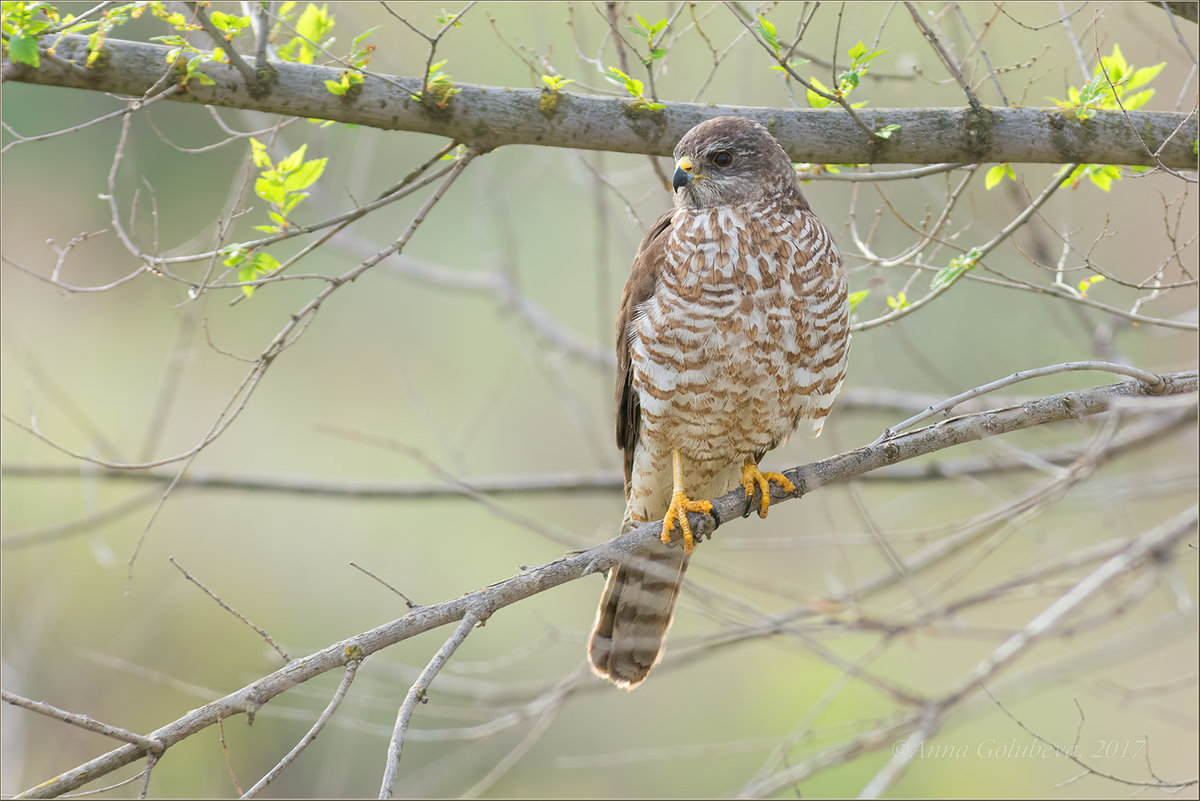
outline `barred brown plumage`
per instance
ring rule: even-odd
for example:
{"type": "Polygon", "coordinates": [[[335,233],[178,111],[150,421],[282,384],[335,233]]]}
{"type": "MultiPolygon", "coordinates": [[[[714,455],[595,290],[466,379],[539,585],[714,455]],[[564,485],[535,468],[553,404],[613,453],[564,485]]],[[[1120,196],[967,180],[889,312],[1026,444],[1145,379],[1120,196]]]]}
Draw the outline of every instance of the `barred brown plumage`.
{"type": "Polygon", "coordinates": [[[636,687],[660,658],[693,544],[685,513],[712,507],[702,499],[724,494],[741,482],[750,498],[756,488],[763,490],[760,515],[765,517],[769,500],[766,481],[789,482],[779,474],[759,472],[756,463],[807,418],[818,433],[844,377],[849,341],[849,312],[846,283],[836,245],[801,193],[789,157],[762,125],[740,117],[721,117],[698,124],[676,146],[675,206],[655,222],[640,244],[622,298],[617,324],[617,442],[624,452],[626,507],[622,533],[642,522],[663,519],[663,545],[644,557],[611,567],[587,651],[594,671],[622,687],[636,687]],[[669,547],[670,533],[678,521],[685,547],[669,547]]]}

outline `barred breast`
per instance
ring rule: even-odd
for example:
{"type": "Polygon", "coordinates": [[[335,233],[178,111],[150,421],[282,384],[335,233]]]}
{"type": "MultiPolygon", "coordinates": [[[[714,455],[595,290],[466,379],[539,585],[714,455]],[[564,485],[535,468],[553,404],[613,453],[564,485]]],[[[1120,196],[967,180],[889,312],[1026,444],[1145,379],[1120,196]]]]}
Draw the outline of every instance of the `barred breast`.
{"type": "Polygon", "coordinates": [[[642,304],[630,332],[633,385],[640,397],[642,430],[639,453],[635,454],[630,500],[635,519],[651,519],[665,512],[671,492],[670,448],[678,447],[687,464],[685,475],[689,497],[713,497],[734,487],[744,458],[757,458],[787,438],[801,419],[809,419],[818,433],[844,377],[848,350],[849,306],[840,255],[827,229],[809,209],[777,194],[761,204],[675,211],[668,254],[654,294],[642,304]]]}

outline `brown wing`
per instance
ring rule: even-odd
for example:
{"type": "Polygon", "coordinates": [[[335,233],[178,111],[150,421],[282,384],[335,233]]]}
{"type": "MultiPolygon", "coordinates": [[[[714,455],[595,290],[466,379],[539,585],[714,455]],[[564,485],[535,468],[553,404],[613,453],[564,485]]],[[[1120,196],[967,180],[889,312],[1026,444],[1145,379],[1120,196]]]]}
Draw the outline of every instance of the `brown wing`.
{"type": "Polygon", "coordinates": [[[658,280],[658,266],[670,234],[673,211],[668,211],[654,223],[641,241],[622,295],[616,330],[617,375],[616,380],[616,438],[618,447],[624,450],[624,473],[627,498],[631,478],[634,455],[640,423],[640,405],[637,392],[633,389],[629,337],[629,329],[642,303],[652,296],[658,280]]]}

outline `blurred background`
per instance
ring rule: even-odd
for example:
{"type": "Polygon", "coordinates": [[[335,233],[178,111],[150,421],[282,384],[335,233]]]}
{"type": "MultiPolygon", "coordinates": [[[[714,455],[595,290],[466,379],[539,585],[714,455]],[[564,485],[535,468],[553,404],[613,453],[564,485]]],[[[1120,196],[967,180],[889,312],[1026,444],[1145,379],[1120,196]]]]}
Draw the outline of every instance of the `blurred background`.
{"type": "MultiPolygon", "coordinates": [[[[114,234],[106,196],[121,119],[14,146],[15,139],[62,131],[123,107],[124,100],[99,93],[4,83],[2,331],[2,636],[4,689],[144,733],[282,666],[280,655],[182,576],[172,559],[298,657],[405,614],[405,602],[349,565],[366,567],[420,604],[433,605],[616,535],[624,502],[615,480],[579,492],[541,487],[545,476],[616,477],[611,354],[618,296],[643,228],[672,202],[646,156],[508,146],[472,162],[402,251],[335,292],[255,389],[235,422],[193,460],[191,474],[228,478],[225,488],[178,487],[163,500],[164,482],[116,476],[63,450],[110,462],[153,462],[191,450],[215,424],[260,353],[294,313],[326,286],[318,279],[274,282],[244,299],[236,288],[189,296],[189,282],[146,274],[102,292],[70,292],[29,274],[56,275],[61,283],[98,288],[140,267],[114,234]],[[529,485],[528,491],[493,496],[500,512],[453,490],[491,476],[529,485]],[[342,490],[376,484],[416,489],[390,498],[359,498],[342,490]],[[283,493],[271,485],[293,479],[325,488],[283,493]]],[[[1024,462],[1027,468],[924,481],[865,477],[725,528],[694,557],[664,662],[634,694],[580,673],[603,577],[593,575],[502,610],[466,640],[415,714],[397,789],[402,796],[730,796],[812,756],[833,755],[781,795],[856,795],[892,756],[894,739],[861,740],[907,710],[902,695],[937,697],[962,683],[976,664],[1129,540],[1192,505],[1197,488],[1194,401],[1152,437],[1132,427],[1167,418],[1129,409],[1115,424],[1134,444],[1067,481],[1043,454],[1111,435],[1106,417],[1046,426],[933,455],[930,466],[972,459],[1024,462]],[[899,557],[925,566],[898,580],[882,540],[899,557]],[[764,634],[765,616],[791,614],[786,625],[764,634]]],[[[1195,179],[1126,171],[1106,192],[1085,178],[1065,188],[953,290],[914,314],[855,334],[844,395],[817,441],[802,432],[764,461],[777,470],[861,446],[927,404],[1019,370],[1086,358],[1123,362],[1158,373],[1196,367],[1197,252],[1195,179]],[[1093,278],[1095,266],[1112,278],[1086,287],[1087,305],[1036,290],[1093,278]],[[1096,304],[1180,325],[1135,323],[1096,304]]],[[[1135,782],[1181,782],[1197,775],[1196,555],[1194,536],[1162,563],[1117,580],[1007,669],[955,709],[888,792],[906,796],[1108,796],[1128,789],[1038,748],[1035,734],[1074,752],[1095,771],[1135,782]]],[[[831,86],[856,41],[883,50],[850,98],[876,108],[963,106],[963,94],[902,6],[886,4],[478,3],[439,41],[436,58],[455,82],[539,89],[548,72],[575,80],[562,91],[624,95],[602,72],[621,63],[609,16],[625,37],[631,74],[641,77],[636,18],[672,20],[652,81],[658,100],[807,108],[804,90],[784,78],[736,15],[764,14],[808,62],[796,70],[831,86]]],[[[267,212],[247,186],[251,132],[279,159],[302,146],[328,166],[292,218],[315,223],[374,198],[448,143],[434,136],[295,121],[164,101],[132,116],[112,189],[123,223],[141,248],[173,257],[213,249],[222,213],[237,213],[229,242],[253,239],[267,212]]],[[[1115,44],[1135,69],[1165,62],[1144,110],[1195,110],[1197,27],[1150,4],[927,4],[917,6],[956,54],[984,104],[1047,106],[1086,82],[1115,44]]],[[[805,192],[843,250],[861,323],[928,292],[928,272],[993,237],[1051,182],[1060,165],[1012,165],[1016,179],[985,189],[986,166],[891,182],[837,180],[906,164],[805,172],[805,192]],[[901,266],[879,266],[915,243],[957,193],[938,244],[901,266]]],[[[449,629],[407,640],[369,659],[331,727],[264,794],[277,797],[375,794],[397,706],[449,629]]],[[[151,795],[229,797],[250,786],[306,732],[339,681],[333,672],[271,701],[252,723],[235,717],[174,747],[153,771],[151,795]]],[[[9,706],[3,710],[3,794],[17,793],[114,747],[115,742],[9,706]]],[[[371,71],[414,77],[424,72],[429,44],[398,17],[432,35],[459,6],[337,3],[334,54],[374,25],[371,71]]],[[[399,237],[429,193],[423,191],[371,214],[293,267],[293,274],[337,276],[399,237]]],[[[1120,380],[1095,372],[1056,375],[1006,389],[1004,397],[1035,397],[1120,380]]],[[[149,14],[111,35],[140,40],[166,32],[149,14]]],[[[199,281],[211,263],[177,264],[176,274],[199,281]]],[[[292,239],[271,250],[281,261],[308,243],[292,239]]],[[[176,475],[180,462],[131,476],[176,475]]],[[[108,794],[136,796],[136,781],[108,794]]]]}

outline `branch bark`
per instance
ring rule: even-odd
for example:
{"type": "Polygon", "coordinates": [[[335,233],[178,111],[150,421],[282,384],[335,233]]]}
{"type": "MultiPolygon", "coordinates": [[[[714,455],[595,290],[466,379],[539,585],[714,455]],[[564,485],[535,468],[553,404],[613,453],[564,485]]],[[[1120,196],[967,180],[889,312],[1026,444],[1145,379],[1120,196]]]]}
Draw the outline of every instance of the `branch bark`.
{"type": "MultiPolygon", "coordinates": [[[[165,749],[228,717],[240,714],[252,715],[265,703],[291,688],[325,672],[345,666],[417,634],[461,620],[469,613],[487,617],[501,608],[586,575],[607,569],[615,561],[637,557],[658,540],[662,525],[652,522],[586,551],[568,555],[489,586],[430,607],[418,607],[405,616],[295,660],[279,670],[195,710],[147,735],[147,741],[159,742],[165,749]]],[[[1196,371],[1162,375],[1163,386],[1152,389],[1143,382],[1133,381],[1054,395],[1013,406],[950,419],[885,441],[784,472],[797,485],[794,493],[772,493],[772,505],[803,496],[821,486],[852,478],[872,470],[970,441],[1055,422],[1094,415],[1131,400],[1197,393],[1200,385],[1196,371]]],[[[22,793],[17,798],[43,798],[61,795],[147,755],[146,748],[128,743],[22,793]]],[[[745,506],[744,492],[739,488],[713,501],[715,514],[722,522],[741,516],[745,506]]],[[[707,517],[696,514],[692,529],[704,531],[707,517]]]]}
{"type": "MultiPolygon", "coordinates": [[[[206,64],[202,70],[216,81],[213,85],[192,84],[174,100],[441,135],[485,150],[513,143],[667,156],[685,131],[706,118],[728,115],[746,116],[767,125],[795,161],[817,163],[927,163],[954,162],[1097,163],[1154,166],[1150,152],[1158,152],[1160,163],[1175,169],[1196,169],[1196,158],[1190,150],[1198,131],[1196,115],[1172,112],[1100,111],[1084,122],[1059,109],[995,108],[860,109],[856,114],[873,130],[894,123],[901,127],[889,140],[867,136],[844,111],[668,103],[659,111],[640,110],[625,99],[558,92],[553,103],[543,103],[544,91],[460,83],[444,110],[431,109],[412,97],[423,89],[421,79],[368,75],[358,92],[342,97],[331,94],[322,82],[340,77],[342,69],[271,61],[277,73],[273,84],[256,97],[235,67],[220,63],[206,64]]],[[[56,59],[43,58],[40,68],[4,61],[4,80],[91,90],[141,97],[163,78],[166,46],[109,39],[91,70],[81,68],[87,57],[87,36],[69,35],[56,44],[56,59]]]]}

